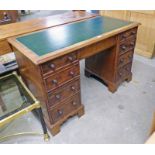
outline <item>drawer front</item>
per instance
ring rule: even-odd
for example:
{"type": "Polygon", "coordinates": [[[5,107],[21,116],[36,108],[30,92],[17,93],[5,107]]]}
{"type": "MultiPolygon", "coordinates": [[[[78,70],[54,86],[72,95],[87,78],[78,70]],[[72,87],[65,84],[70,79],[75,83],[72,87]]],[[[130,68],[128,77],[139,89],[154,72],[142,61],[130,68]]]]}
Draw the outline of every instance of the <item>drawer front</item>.
{"type": "Polygon", "coordinates": [[[119,69],[117,75],[117,81],[121,80],[125,80],[123,79],[126,78],[131,72],[132,63],[130,63],[126,65],[119,69]]]}
{"type": "Polygon", "coordinates": [[[61,87],[53,91],[48,94],[48,103],[49,107],[50,107],[64,101],[65,100],[69,97],[73,96],[75,94],[79,91],[80,91],[80,80],[79,78],[75,80],[74,80],[69,83],[68,83],[61,87]]]}
{"type": "Polygon", "coordinates": [[[62,103],[56,106],[52,109],[50,110],[49,114],[52,121],[52,123],[54,123],[65,117],[65,116],[69,114],[78,108],[81,104],[80,93],[76,94],[76,95],[72,97],[65,101],[67,102],[63,103],[62,103]]]}
{"type": "Polygon", "coordinates": [[[41,66],[41,68],[43,75],[45,75],[53,73],[53,72],[58,70],[61,69],[61,68],[71,64],[77,60],[77,55],[76,53],[73,53],[66,55],[62,57],[55,59],[46,63],[41,66]]]}
{"type": "Polygon", "coordinates": [[[135,38],[136,40],[137,28],[133,28],[135,29],[132,29],[122,33],[122,34],[119,35],[119,41],[124,41],[129,38],[135,38]]]}
{"type": "Polygon", "coordinates": [[[131,50],[134,50],[135,45],[136,41],[135,39],[129,39],[124,42],[120,44],[119,49],[119,53],[120,55],[125,53],[131,50]]]}
{"type": "Polygon", "coordinates": [[[133,51],[130,51],[124,54],[119,57],[118,66],[119,68],[131,62],[132,62],[133,56],[133,51]]]}
{"type": "Polygon", "coordinates": [[[45,86],[48,92],[49,91],[55,89],[55,88],[60,86],[71,80],[77,76],[79,76],[80,72],[79,71],[79,63],[75,63],[77,64],[73,64],[72,67],[66,68],[65,69],[58,72],[56,72],[56,74],[50,76],[45,79],[44,80],[45,82],[45,86]]]}

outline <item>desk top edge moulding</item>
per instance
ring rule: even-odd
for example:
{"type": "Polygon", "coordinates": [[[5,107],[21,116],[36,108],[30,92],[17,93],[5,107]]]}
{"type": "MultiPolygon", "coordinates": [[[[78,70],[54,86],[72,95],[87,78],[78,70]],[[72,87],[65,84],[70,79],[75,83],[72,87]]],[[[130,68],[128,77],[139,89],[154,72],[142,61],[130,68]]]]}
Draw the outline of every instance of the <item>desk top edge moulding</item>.
{"type": "Polygon", "coordinates": [[[71,23],[50,28],[20,36],[11,38],[8,39],[8,42],[12,44],[19,50],[28,58],[36,64],[41,64],[47,61],[48,60],[56,58],[65,54],[67,54],[73,51],[101,40],[118,34],[119,33],[123,32],[140,25],[139,23],[126,21],[113,18],[104,16],[100,16],[92,18],[83,20],[84,21],[78,21],[71,23]],[[50,42],[46,42],[48,38],[48,41],[50,38],[50,42]],[[67,42],[67,39],[69,39],[69,42],[67,42]],[[78,36],[78,35],[82,35],[83,36],[78,36]],[[61,36],[59,35],[61,32],[61,36]]]}

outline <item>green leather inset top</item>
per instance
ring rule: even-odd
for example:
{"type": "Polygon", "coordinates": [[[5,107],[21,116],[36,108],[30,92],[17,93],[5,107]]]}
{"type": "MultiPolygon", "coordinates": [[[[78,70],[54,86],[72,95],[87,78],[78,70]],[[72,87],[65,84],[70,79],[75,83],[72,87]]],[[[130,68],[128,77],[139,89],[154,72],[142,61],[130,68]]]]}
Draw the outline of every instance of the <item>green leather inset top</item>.
{"type": "Polygon", "coordinates": [[[41,56],[72,45],[89,39],[105,33],[122,27],[130,24],[132,22],[128,22],[112,18],[106,17],[100,16],[102,17],[98,17],[79,22],[70,24],[62,25],[64,26],[59,26],[52,28],[39,32],[33,33],[25,36],[19,37],[16,39],[20,42],[39,56],[41,56]]]}

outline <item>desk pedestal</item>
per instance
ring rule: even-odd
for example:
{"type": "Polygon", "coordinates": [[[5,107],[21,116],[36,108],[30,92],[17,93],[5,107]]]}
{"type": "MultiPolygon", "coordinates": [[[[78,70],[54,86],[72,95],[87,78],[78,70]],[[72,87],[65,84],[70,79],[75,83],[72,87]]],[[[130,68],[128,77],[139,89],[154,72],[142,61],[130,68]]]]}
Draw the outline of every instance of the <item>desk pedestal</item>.
{"type": "Polygon", "coordinates": [[[116,39],[116,43],[114,46],[99,53],[90,57],[86,58],[85,65],[85,76],[90,77],[90,76],[94,76],[98,78],[104,82],[108,87],[109,91],[114,92],[116,91],[118,87],[123,81],[127,81],[127,82],[131,81],[132,77],[132,72],[131,72],[133,56],[135,45],[136,39],[136,35],[132,35],[126,36],[126,34],[132,34],[131,32],[135,32],[134,34],[136,34],[137,30],[138,29],[134,28],[117,36],[116,39]],[[123,35],[123,40],[122,38],[123,35]],[[125,40],[124,38],[125,36],[125,40]]]}

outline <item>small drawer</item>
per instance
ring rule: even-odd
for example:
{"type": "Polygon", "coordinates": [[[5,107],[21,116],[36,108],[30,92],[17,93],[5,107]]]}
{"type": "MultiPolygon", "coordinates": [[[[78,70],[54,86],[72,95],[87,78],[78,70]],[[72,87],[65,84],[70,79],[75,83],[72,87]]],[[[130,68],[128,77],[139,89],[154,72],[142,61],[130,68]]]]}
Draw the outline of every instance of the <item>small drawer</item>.
{"type": "Polygon", "coordinates": [[[45,86],[48,92],[49,91],[50,91],[56,88],[57,87],[62,86],[60,85],[64,84],[69,81],[78,76],[79,76],[80,73],[79,68],[79,63],[74,63],[76,64],[72,64],[72,66],[59,71],[60,72],[55,72],[57,73],[53,75],[49,75],[51,76],[45,78],[44,80],[45,82],[45,86]]]}
{"type": "Polygon", "coordinates": [[[71,64],[77,60],[77,53],[72,53],[67,55],[66,55],[62,57],[54,59],[54,60],[44,63],[46,64],[41,65],[41,69],[44,76],[45,76],[54,72],[55,71],[56,71],[62,68],[62,67],[66,67],[66,66],[71,64]]]}
{"type": "Polygon", "coordinates": [[[49,107],[50,107],[59,103],[65,100],[69,97],[73,96],[75,94],[79,91],[80,91],[80,80],[79,78],[75,80],[74,80],[69,83],[68,83],[61,87],[57,89],[56,90],[49,93],[48,94],[48,103],[49,107]]]}
{"type": "Polygon", "coordinates": [[[117,75],[117,81],[122,80],[128,76],[131,72],[132,63],[130,63],[126,65],[119,69],[117,75]]]}
{"type": "Polygon", "coordinates": [[[81,102],[80,93],[79,93],[74,96],[70,98],[64,103],[59,104],[50,110],[49,114],[51,118],[53,124],[54,123],[58,121],[66,116],[78,108],[81,104],[81,102]]]}
{"type": "Polygon", "coordinates": [[[129,38],[136,38],[137,30],[137,28],[133,28],[135,29],[132,29],[122,33],[122,34],[119,35],[119,41],[124,41],[129,38]]]}
{"type": "Polygon", "coordinates": [[[118,66],[119,68],[131,62],[132,62],[133,56],[133,51],[132,50],[120,56],[118,62],[118,66]]]}
{"type": "Polygon", "coordinates": [[[131,50],[134,50],[136,41],[134,40],[136,39],[129,39],[127,40],[121,44],[120,43],[119,52],[120,55],[125,53],[131,50]]]}

